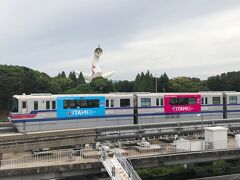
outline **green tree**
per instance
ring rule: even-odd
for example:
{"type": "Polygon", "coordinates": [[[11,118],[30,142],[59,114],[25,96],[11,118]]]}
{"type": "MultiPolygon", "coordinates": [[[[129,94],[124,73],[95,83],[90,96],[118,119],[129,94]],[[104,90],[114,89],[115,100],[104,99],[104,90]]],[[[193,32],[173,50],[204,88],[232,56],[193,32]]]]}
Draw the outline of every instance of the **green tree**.
{"type": "Polygon", "coordinates": [[[72,88],[76,87],[77,83],[78,84],[76,76],[74,71],[69,73],[69,77],[68,78],[72,80],[72,88]]]}
{"type": "Polygon", "coordinates": [[[134,86],[134,91],[137,92],[154,92],[155,89],[154,84],[154,79],[152,74],[151,74],[148,70],[146,74],[145,74],[142,72],[136,76],[134,86]]]}
{"type": "Polygon", "coordinates": [[[114,91],[117,92],[133,92],[134,87],[134,83],[135,82],[131,81],[123,80],[125,81],[120,81],[113,83],[114,91]]]}
{"type": "Polygon", "coordinates": [[[168,92],[169,90],[169,85],[170,87],[169,80],[169,79],[166,73],[162,74],[158,79],[158,92],[168,92]]]}
{"type": "Polygon", "coordinates": [[[98,78],[94,78],[90,83],[90,86],[92,90],[98,93],[108,93],[112,91],[113,91],[113,87],[112,82],[106,79],[101,77],[96,77],[98,78]]]}
{"type": "Polygon", "coordinates": [[[79,84],[86,84],[85,80],[81,71],[78,77],[77,82],[79,84]]]}
{"type": "Polygon", "coordinates": [[[77,79],[74,71],[69,73],[69,77],[73,82],[77,82],[77,79]]]}
{"type": "Polygon", "coordinates": [[[54,93],[62,93],[67,90],[73,88],[73,83],[72,79],[68,78],[64,78],[60,77],[57,76],[57,77],[52,78],[52,82],[50,83],[55,87],[51,89],[54,89],[54,93]]]}
{"type": "Polygon", "coordinates": [[[137,75],[134,82],[134,91],[137,92],[140,88],[139,87],[141,79],[140,78],[140,74],[137,74],[137,75]]]}
{"type": "Polygon", "coordinates": [[[176,92],[191,92],[193,88],[193,86],[192,82],[189,78],[185,77],[178,77],[170,80],[170,85],[171,91],[176,92]]]}
{"type": "Polygon", "coordinates": [[[36,92],[49,92],[51,89],[51,85],[50,81],[51,79],[47,74],[32,70],[32,69],[26,67],[16,66],[0,65],[0,108],[3,109],[7,109],[8,107],[8,103],[12,96],[12,95],[17,94],[28,93],[28,94],[36,92]]]}
{"type": "Polygon", "coordinates": [[[62,78],[66,78],[66,75],[64,71],[63,71],[57,75],[57,77],[62,78]]]}
{"type": "Polygon", "coordinates": [[[224,86],[223,82],[221,78],[221,76],[217,75],[218,76],[213,76],[208,78],[207,83],[209,89],[214,91],[221,90],[219,91],[224,90],[224,86]]]}

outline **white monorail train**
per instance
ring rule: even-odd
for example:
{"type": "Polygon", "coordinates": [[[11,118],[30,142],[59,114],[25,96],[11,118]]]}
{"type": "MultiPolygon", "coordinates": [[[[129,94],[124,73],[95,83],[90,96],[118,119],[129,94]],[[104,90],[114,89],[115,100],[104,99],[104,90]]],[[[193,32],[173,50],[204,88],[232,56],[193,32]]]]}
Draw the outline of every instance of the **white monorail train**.
{"type": "Polygon", "coordinates": [[[201,114],[204,120],[240,117],[240,92],[201,92],[197,93],[122,93],[100,94],[85,94],[63,95],[42,94],[18,95],[13,95],[13,100],[11,113],[8,120],[14,125],[19,132],[43,131],[59,129],[80,128],[92,127],[111,126],[148,123],[155,123],[194,120],[199,118],[196,114],[201,114]]]}

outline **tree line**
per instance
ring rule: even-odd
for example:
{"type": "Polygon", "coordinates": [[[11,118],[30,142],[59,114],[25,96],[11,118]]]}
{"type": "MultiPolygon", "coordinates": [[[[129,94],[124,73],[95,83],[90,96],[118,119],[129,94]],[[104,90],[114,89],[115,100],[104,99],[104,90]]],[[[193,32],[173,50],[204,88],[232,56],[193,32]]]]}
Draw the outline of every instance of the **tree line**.
{"type": "Polygon", "coordinates": [[[183,77],[169,78],[166,73],[164,73],[157,77],[148,71],[137,74],[134,81],[125,80],[119,81],[108,80],[103,78],[96,78],[89,83],[86,83],[81,72],[78,77],[74,72],[70,72],[67,76],[64,71],[60,73],[55,77],[51,77],[45,73],[34,70],[26,67],[7,65],[0,65],[0,115],[2,110],[7,110],[8,108],[9,100],[11,99],[12,95],[26,93],[26,94],[35,93],[69,94],[86,93],[98,93],[121,92],[187,92],[210,91],[240,91],[240,71],[223,73],[220,75],[210,77],[206,80],[202,80],[194,77],[183,77]]]}

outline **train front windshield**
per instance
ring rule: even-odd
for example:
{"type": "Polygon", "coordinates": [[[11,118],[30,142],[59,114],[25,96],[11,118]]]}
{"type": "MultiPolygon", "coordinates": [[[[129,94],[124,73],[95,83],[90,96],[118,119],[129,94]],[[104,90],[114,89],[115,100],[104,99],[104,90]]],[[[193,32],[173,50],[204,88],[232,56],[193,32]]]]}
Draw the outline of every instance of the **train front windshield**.
{"type": "Polygon", "coordinates": [[[11,103],[11,112],[14,112],[12,113],[17,112],[18,112],[18,99],[14,98],[12,98],[11,103]]]}

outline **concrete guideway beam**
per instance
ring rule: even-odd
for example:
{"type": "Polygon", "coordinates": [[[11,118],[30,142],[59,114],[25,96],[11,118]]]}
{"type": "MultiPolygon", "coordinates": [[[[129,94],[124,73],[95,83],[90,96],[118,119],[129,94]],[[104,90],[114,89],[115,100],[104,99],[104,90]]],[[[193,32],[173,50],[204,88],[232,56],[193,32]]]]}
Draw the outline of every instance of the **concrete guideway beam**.
{"type": "Polygon", "coordinates": [[[135,169],[142,168],[158,167],[168,165],[186,164],[195,163],[207,162],[219,160],[235,159],[239,159],[240,157],[240,149],[229,149],[227,150],[217,150],[203,151],[191,152],[183,153],[169,154],[157,156],[149,156],[138,158],[140,157],[130,157],[129,160],[132,164],[135,169]]]}
{"type": "Polygon", "coordinates": [[[50,132],[45,134],[43,133],[39,133],[39,137],[37,133],[19,134],[11,136],[9,136],[1,137],[0,146],[0,153],[19,152],[28,151],[34,149],[52,148],[55,147],[72,146],[76,145],[94,143],[95,141],[95,134],[94,130],[81,130],[83,131],[77,130],[79,131],[71,131],[72,133],[67,132],[69,133],[63,132],[62,134],[58,132],[50,132]]]}
{"type": "MultiPolygon", "coordinates": [[[[143,124],[139,125],[121,126],[112,127],[96,128],[75,129],[67,130],[61,130],[40,132],[22,133],[7,135],[0,135],[0,153],[11,152],[19,152],[26,151],[34,149],[38,149],[47,148],[77,145],[82,144],[89,144],[109,140],[116,140],[132,138],[137,138],[158,136],[171,135],[180,135],[198,133],[202,132],[200,128],[195,129],[195,126],[194,125],[203,123],[200,121],[187,121],[189,122],[171,123],[143,124]],[[166,131],[162,131],[161,127],[168,127],[172,129],[166,131]],[[107,132],[114,132],[114,131],[118,133],[114,135],[107,132]],[[190,129],[188,127],[192,125],[194,128],[190,129]],[[155,132],[150,129],[154,129],[155,127],[155,132]],[[152,131],[148,132],[147,133],[147,129],[152,131]],[[130,133],[126,131],[131,131],[130,133]],[[180,127],[182,128],[175,128],[180,127]]],[[[240,123],[240,119],[221,119],[223,120],[207,120],[203,122],[207,126],[211,125],[214,121],[214,124],[224,124],[231,130],[239,130],[240,126],[235,124],[230,123],[240,123]]]]}
{"type": "Polygon", "coordinates": [[[9,141],[25,140],[30,139],[32,140],[40,138],[60,137],[67,136],[75,135],[90,134],[95,134],[95,130],[91,128],[92,129],[72,129],[64,130],[46,131],[36,132],[22,133],[12,134],[8,135],[4,134],[0,136],[0,142],[9,141]]]}
{"type": "MultiPolygon", "coordinates": [[[[143,168],[149,168],[162,166],[169,165],[184,164],[204,162],[227,159],[236,159],[240,158],[240,149],[228,149],[224,150],[214,150],[200,151],[181,153],[160,154],[154,155],[150,154],[145,156],[129,156],[128,159],[131,163],[134,169],[143,168]]],[[[0,170],[0,179],[13,179],[13,180],[30,178],[38,180],[39,179],[44,179],[40,177],[58,178],[65,177],[78,173],[81,175],[88,175],[101,174],[103,170],[103,166],[101,162],[97,159],[93,162],[84,162],[64,164],[56,164],[49,166],[33,167],[29,166],[24,168],[19,168],[3,170],[0,170]]]]}

